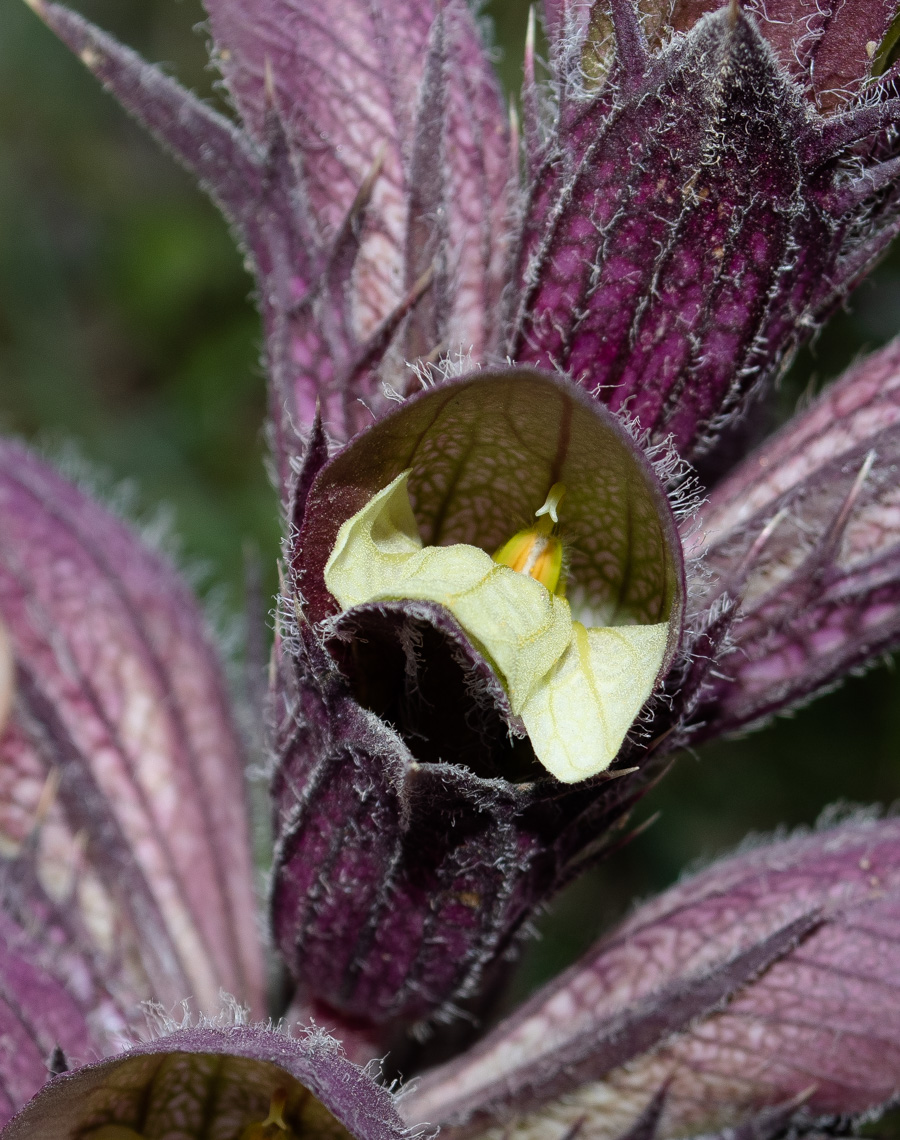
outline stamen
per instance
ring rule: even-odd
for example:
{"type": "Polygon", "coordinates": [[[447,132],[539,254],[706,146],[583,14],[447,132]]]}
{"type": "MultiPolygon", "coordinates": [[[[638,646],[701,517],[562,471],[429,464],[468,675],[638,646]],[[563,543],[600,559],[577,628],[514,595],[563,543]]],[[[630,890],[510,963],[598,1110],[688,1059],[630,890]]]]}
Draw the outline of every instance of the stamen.
{"type": "Polygon", "coordinates": [[[558,521],[558,506],[566,492],[563,483],[556,483],[551,488],[543,505],[534,513],[538,520],[533,526],[519,531],[493,554],[493,560],[518,572],[533,577],[553,593],[564,597],[565,585],[563,570],[563,542],[555,532],[558,521]]]}

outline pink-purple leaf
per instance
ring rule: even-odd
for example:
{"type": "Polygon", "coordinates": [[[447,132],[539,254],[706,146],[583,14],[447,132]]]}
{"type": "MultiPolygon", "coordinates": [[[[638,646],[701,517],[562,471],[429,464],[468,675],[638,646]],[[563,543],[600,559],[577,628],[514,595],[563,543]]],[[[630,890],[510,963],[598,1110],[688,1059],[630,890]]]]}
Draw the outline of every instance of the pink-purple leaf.
{"type": "MultiPolygon", "coordinates": [[[[896,0],[852,0],[824,5],[806,0],[744,0],[743,7],[758,19],[761,32],[773,49],[781,66],[795,79],[821,112],[832,113],[858,94],[861,85],[871,72],[877,52],[897,11],[896,0]]],[[[687,32],[705,14],[723,7],[723,0],[675,0],[673,5],[663,5],[651,0],[648,6],[652,11],[668,9],[666,23],[677,32],[687,32]]]]}
{"type": "Polygon", "coordinates": [[[895,476],[900,455],[900,345],[895,342],[854,367],[746,461],[712,494],[692,543],[704,548],[716,591],[741,601],[730,636],[731,652],[719,660],[703,709],[697,714],[700,736],[723,733],[787,708],[900,643],[900,503],[895,476]]]}
{"type": "MultiPolygon", "coordinates": [[[[681,977],[651,993],[646,1000],[636,1000],[625,1010],[601,1026],[591,1022],[579,1033],[574,1025],[567,1040],[555,1042],[552,1074],[548,1073],[547,1058],[539,1055],[531,1065],[521,1064],[514,1077],[481,1098],[476,1112],[472,1110],[471,1089],[465,1088],[457,1104],[442,1100],[454,1079],[454,1068],[425,1079],[414,1094],[415,1112],[429,1114],[429,1092],[440,1100],[440,1119],[451,1124],[460,1123],[470,1132],[476,1122],[485,1126],[499,1118],[516,1116],[540,1109],[546,1099],[568,1089],[577,1089],[637,1060],[664,1039],[687,1028],[693,1022],[716,1011],[759,974],[799,945],[820,923],[818,911],[812,911],[720,963],[693,976],[681,977]]],[[[461,1058],[455,1070],[468,1074],[469,1059],[461,1058]]],[[[647,1109],[655,1105],[656,1095],[648,1103],[647,1109]]]]}
{"type": "Polygon", "coordinates": [[[429,130],[432,161],[429,168],[444,217],[445,233],[433,232],[454,285],[449,336],[480,354],[494,331],[485,325],[502,285],[508,185],[513,169],[506,119],[499,90],[467,6],[457,0],[442,6],[443,38],[440,84],[429,95],[426,64],[436,14],[432,4],[398,0],[383,8],[359,2],[317,5],[304,0],[267,0],[250,5],[231,0],[209,0],[210,20],[223,72],[244,121],[255,138],[264,140],[267,109],[272,103],[285,125],[288,143],[301,172],[303,192],[323,235],[337,231],[376,161],[378,169],[354,275],[352,314],[356,335],[363,340],[385,319],[425,267],[409,261],[406,233],[417,206],[416,139],[429,130]]]}
{"type": "Polygon", "coordinates": [[[134,999],[151,995],[167,1002],[193,997],[203,1009],[218,1008],[221,986],[257,1010],[262,1006],[262,978],[241,755],[220,667],[195,601],[164,558],[150,551],[128,528],[21,446],[0,443],[0,611],[13,645],[17,664],[15,712],[0,740],[4,771],[9,774],[0,824],[5,855],[29,860],[42,887],[56,902],[73,907],[109,958],[139,972],[133,981],[134,999]]]}
{"type": "Polygon", "coordinates": [[[790,1104],[811,1114],[860,1114],[880,1108],[900,1091],[900,994],[896,982],[900,944],[900,821],[860,821],[763,847],[716,864],[639,909],[626,923],[462,1058],[427,1075],[403,1102],[407,1119],[446,1123],[450,1135],[467,1134],[490,1119],[505,1122],[519,1138],[561,1134],[581,1120],[580,1135],[612,1140],[628,1130],[665,1087],[667,1091],[656,1134],[662,1140],[740,1125],[769,1107],[790,1104]],[[697,984],[797,922],[820,916],[754,976],[745,977],[718,1009],[674,1030],[670,1024],[641,1056],[633,1057],[617,1027],[643,1007],[665,1010],[672,987],[697,984]],[[585,1080],[588,1064],[569,1066],[573,1048],[582,1041],[587,1058],[594,1040],[596,1070],[585,1080]],[[545,1102],[522,1114],[516,1107],[531,1089],[545,1102]],[[604,1044],[611,1034],[621,1053],[604,1060],[604,1044]]]}
{"type": "Polygon", "coordinates": [[[877,52],[897,11],[896,0],[847,0],[827,6],[809,3],[809,0],[753,0],[747,7],[759,16],[761,32],[772,45],[782,65],[798,79],[821,111],[827,113],[840,109],[857,96],[863,82],[871,72],[877,52]]]}

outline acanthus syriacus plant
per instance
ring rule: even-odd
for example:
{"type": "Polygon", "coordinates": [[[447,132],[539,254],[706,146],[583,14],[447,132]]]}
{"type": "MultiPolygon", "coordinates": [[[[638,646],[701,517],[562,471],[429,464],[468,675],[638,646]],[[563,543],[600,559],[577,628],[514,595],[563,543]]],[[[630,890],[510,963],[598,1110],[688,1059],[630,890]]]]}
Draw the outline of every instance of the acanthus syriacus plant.
{"type": "Polygon", "coordinates": [[[102,1140],[211,1135],[247,1140],[307,1135],[399,1136],[427,1122],[456,1136],[631,1137],[833,1135],[879,1115],[900,1096],[900,834],[896,821],[867,817],[735,855],[647,904],[568,972],[463,1054],[424,1075],[398,1102],[321,1034],[284,1032],[314,1017],[330,1025],[356,1061],[389,1052],[414,1074],[423,1036],[458,1041],[459,1021],[488,1009],[529,918],[543,902],[620,843],[627,814],[680,749],[786,710],[900,642],[900,355],[895,344],[862,361],[751,456],[741,457],[732,429],[900,228],[899,72],[873,76],[896,15],[894,0],[727,2],[545,1],[551,77],[537,83],[532,37],[526,55],[521,138],[511,131],[474,17],[462,0],[206,0],[215,54],[234,108],[230,120],[60,4],[28,0],[39,16],[202,183],[224,212],[256,276],[270,389],[270,434],[285,523],[283,582],[271,673],[272,941],[295,991],[280,1032],[216,1013],[220,986],[256,1019],[266,1013],[238,748],[217,664],[188,594],[168,566],[107,512],[14,443],[0,453],[0,608],[5,622],[2,989],[6,1136],[102,1140]],[[192,997],[202,1018],[134,1046],[136,1003],[192,997]]]}

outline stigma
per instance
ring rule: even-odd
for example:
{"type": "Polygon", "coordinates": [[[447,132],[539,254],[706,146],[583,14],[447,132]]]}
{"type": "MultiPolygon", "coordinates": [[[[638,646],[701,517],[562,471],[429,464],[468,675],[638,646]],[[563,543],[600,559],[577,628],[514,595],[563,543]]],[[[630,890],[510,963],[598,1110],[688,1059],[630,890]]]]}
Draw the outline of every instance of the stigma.
{"type": "Polygon", "coordinates": [[[550,593],[565,596],[564,549],[562,540],[558,534],[558,508],[566,490],[562,483],[553,483],[544,503],[535,513],[536,522],[532,526],[519,531],[493,554],[493,561],[538,580],[550,593]]]}

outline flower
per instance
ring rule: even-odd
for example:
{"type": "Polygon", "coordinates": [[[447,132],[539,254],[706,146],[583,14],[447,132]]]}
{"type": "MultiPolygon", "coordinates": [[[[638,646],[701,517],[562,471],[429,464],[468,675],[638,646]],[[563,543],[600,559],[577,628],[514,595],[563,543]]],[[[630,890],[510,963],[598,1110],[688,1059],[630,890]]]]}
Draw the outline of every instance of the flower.
{"type": "MultiPolygon", "coordinates": [[[[519,718],[538,762],[559,780],[573,784],[607,768],[614,757],[680,638],[682,593],[671,512],[651,470],[636,459],[630,439],[598,407],[572,401],[538,375],[482,374],[475,383],[447,385],[388,418],[365,446],[369,454],[380,438],[417,438],[410,464],[341,525],[322,572],[324,586],[344,611],[373,602],[410,599],[436,603],[449,611],[504,686],[512,718],[519,718]],[[556,543],[556,567],[548,584],[513,569],[522,540],[556,543]],[[517,513],[527,518],[530,509],[543,521],[489,553],[517,513]],[[551,538],[563,495],[568,554],[562,578],[562,540],[551,538]],[[561,595],[567,579],[575,611],[589,623],[573,620],[571,604],[561,595]],[[420,525],[428,530],[432,541],[423,549],[420,525]],[[439,445],[441,474],[432,452],[439,445]],[[418,517],[409,499],[414,487],[418,517]],[[452,541],[460,533],[471,541],[452,541]],[[495,423],[485,429],[485,414],[495,423]]],[[[378,470],[357,444],[354,466],[378,470]]],[[[456,759],[444,745],[443,759],[456,759]]]]}
{"type": "MultiPolygon", "coordinates": [[[[666,653],[670,623],[590,627],[572,619],[568,602],[539,578],[550,574],[554,587],[560,576],[561,552],[533,554],[540,539],[561,546],[548,527],[521,531],[492,558],[477,547],[459,543],[446,547],[424,547],[409,497],[409,471],[404,472],[342,525],[323,574],[326,586],[344,610],[371,602],[408,599],[431,601],[449,610],[504,684],[513,715],[520,716],[537,760],[560,781],[571,784],[604,770],[615,757],[630,726],[652,691],[666,653]],[[506,561],[511,557],[557,562],[557,566],[518,571],[506,561]]],[[[553,489],[536,513],[558,523],[553,489]]]]}
{"type": "MultiPolygon", "coordinates": [[[[272,674],[272,938],[296,986],[289,1017],[324,1015],[360,1057],[391,1049],[414,1071],[424,1036],[487,1009],[528,920],[553,893],[619,844],[629,811],[682,747],[781,712],[898,642],[900,531],[896,507],[897,346],[863,361],[755,454],[742,459],[728,432],[896,234],[900,212],[897,70],[873,74],[887,52],[893,1],[810,9],[803,0],[775,4],[546,1],[551,63],[549,114],[534,77],[533,41],[526,54],[522,166],[475,22],[463,1],[207,0],[215,49],[237,116],[229,120],[62,5],[30,0],[31,6],[203,183],[231,222],[256,277],[265,333],[274,465],[288,526],[272,674]],[[652,644],[621,681],[606,649],[585,667],[574,646],[610,641],[607,631],[652,644]],[[609,691],[571,699],[602,677],[609,691]],[[697,517],[697,481],[711,492],[697,517]]],[[[770,1138],[789,1128],[828,1130],[824,1115],[878,1114],[900,1091],[891,973],[896,967],[896,823],[867,821],[738,856],[665,895],[475,1047],[428,1076],[404,1102],[408,1121],[430,1116],[460,1135],[508,1126],[523,1133],[671,1138],[735,1126],[770,1138]],[[860,1069],[822,1044],[834,1027],[863,1033],[868,1061],[860,1069]],[[776,1006],[787,993],[797,1021],[776,1006]]],[[[82,1014],[121,1019],[117,999],[197,989],[208,1008],[220,977],[260,1005],[258,946],[248,935],[248,861],[233,769],[166,763],[183,795],[134,781],[122,730],[146,724],[130,705],[84,699],[107,688],[106,603],[77,632],[68,610],[35,627],[28,591],[59,593],[38,574],[0,600],[17,656],[24,729],[13,719],[9,745],[26,769],[40,742],[60,769],[62,869],[84,833],[90,862],[76,898],[100,898],[124,972],[82,989],[82,1014]]],[[[400,1128],[386,1093],[345,1067],[357,1114],[331,1093],[331,1061],[313,1072],[292,1053],[230,1133],[283,1132],[296,1075],[355,1136],[400,1128]]],[[[217,687],[182,705],[175,694],[211,674],[189,654],[176,691],[153,638],[140,627],[136,654],[157,687],[138,686],[151,724],[169,725],[173,754],[191,756],[194,709],[222,730],[217,687]]],[[[246,1094],[260,1075],[233,1058],[275,1061],[242,1033],[213,1038],[167,1038],[174,1074],[206,1098],[212,1054],[246,1094]]],[[[45,1130],[108,1073],[155,1075],[152,1047],[54,1081],[10,1127],[13,1135],[45,1130]]],[[[99,575],[132,624],[155,604],[184,618],[166,575],[128,585],[132,543],[119,539],[99,575]]],[[[39,914],[43,945],[69,954],[81,927],[50,936],[47,872],[28,847],[22,892],[6,902],[15,930],[39,914]]],[[[123,1116],[89,1122],[100,1140],[108,1124],[135,1129],[123,1116]]],[[[57,993],[63,972],[52,954],[44,968],[57,993]]],[[[47,551],[26,529],[20,556],[47,551]]],[[[181,1102],[163,1085],[159,1120],[181,1102]]],[[[34,1006],[34,1038],[54,1023],[34,1006]]]]}

